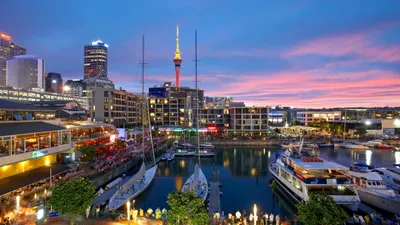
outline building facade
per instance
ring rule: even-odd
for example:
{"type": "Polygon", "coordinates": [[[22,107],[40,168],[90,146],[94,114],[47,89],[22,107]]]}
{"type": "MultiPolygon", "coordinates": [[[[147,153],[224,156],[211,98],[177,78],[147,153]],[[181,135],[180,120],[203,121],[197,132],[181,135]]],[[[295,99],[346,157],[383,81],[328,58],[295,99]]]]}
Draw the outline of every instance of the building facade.
{"type": "Polygon", "coordinates": [[[4,33],[0,33],[0,86],[6,86],[6,70],[7,60],[9,60],[18,55],[25,55],[26,53],[26,49],[12,42],[12,40],[10,36],[4,33]]]}
{"type": "Polygon", "coordinates": [[[83,92],[85,88],[85,84],[83,80],[77,79],[73,79],[75,80],[67,80],[64,85],[63,88],[63,95],[75,97],[82,97],[84,92],[83,92]]]}
{"type": "Polygon", "coordinates": [[[44,87],[45,92],[50,92],[55,93],[62,94],[63,88],[63,81],[61,75],[62,74],[51,72],[45,74],[45,89],[44,87]]]}
{"type": "Polygon", "coordinates": [[[268,130],[268,114],[269,108],[265,106],[266,107],[232,107],[229,109],[230,119],[230,130],[234,131],[251,132],[259,132],[268,130]]]}
{"type": "Polygon", "coordinates": [[[131,127],[139,125],[141,122],[141,97],[137,94],[131,93],[121,89],[114,89],[114,85],[111,81],[103,79],[91,78],[85,80],[86,86],[85,94],[88,99],[89,105],[89,113],[92,121],[96,121],[111,124],[117,127],[131,127]]]}
{"type": "Polygon", "coordinates": [[[156,126],[177,126],[188,127],[192,126],[192,112],[190,106],[190,98],[186,97],[178,98],[159,98],[150,96],[148,99],[149,103],[149,110],[151,125],[156,126]]]}
{"type": "Polygon", "coordinates": [[[301,123],[304,123],[304,125],[308,125],[310,123],[317,123],[326,121],[327,122],[338,122],[342,121],[342,112],[340,111],[298,111],[300,112],[296,112],[296,120],[301,123]]]}
{"type": "Polygon", "coordinates": [[[91,43],[93,44],[84,46],[84,78],[96,77],[103,78],[107,78],[107,71],[108,45],[103,42],[100,40],[96,41],[91,43]]]}
{"type": "MultiPolygon", "coordinates": [[[[230,124],[230,118],[229,109],[227,108],[218,108],[206,109],[204,108],[199,110],[199,126],[202,127],[215,127],[219,129],[228,129],[230,124]]],[[[193,120],[196,121],[196,118],[193,120]]]]}
{"type": "Polygon", "coordinates": [[[83,108],[87,109],[88,107],[88,100],[84,97],[75,97],[57,94],[58,93],[51,93],[29,90],[12,88],[10,87],[0,87],[0,99],[2,99],[22,102],[49,101],[61,100],[70,101],[75,101],[79,103],[83,108]]]}
{"type": "Polygon", "coordinates": [[[34,56],[24,55],[22,56],[15,56],[14,58],[7,61],[6,76],[6,85],[10,87],[26,89],[32,89],[37,88],[44,89],[44,81],[45,67],[44,60],[38,58],[34,56]]]}
{"type": "Polygon", "coordinates": [[[205,109],[220,109],[229,108],[232,102],[232,97],[204,97],[204,104],[203,104],[205,109]]]}

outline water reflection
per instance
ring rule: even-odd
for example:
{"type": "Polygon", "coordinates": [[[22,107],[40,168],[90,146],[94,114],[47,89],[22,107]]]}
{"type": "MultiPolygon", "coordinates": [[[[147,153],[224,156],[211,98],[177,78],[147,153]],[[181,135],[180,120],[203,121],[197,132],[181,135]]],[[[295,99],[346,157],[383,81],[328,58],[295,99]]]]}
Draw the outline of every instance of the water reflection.
{"type": "Polygon", "coordinates": [[[370,150],[366,150],[365,154],[366,156],[366,163],[367,165],[371,165],[371,161],[372,151],[370,150]]]}
{"type": "MultiPolygon", "coordinates": [[[[222,185],[223,196],[221,200],[222,207],[226,214],[244,209],[251,210],[255,202],[260,207],[260,211],[272,213],[275,215],[279,213],[281,217],[293,215],[294,205],[290,197],[286,194],[284,190],[270,190],[269,181],[273,178],[268,169],[269,164],[275,162],[279,151],[274,147],[254,147],[250,148],[235,146],[237,147],[222,147],[216,150],[216,156],[209,158],[201,158],[201,167],[204,173],[210,181],[213,169],[219,172],[220,181],[222,185]]],[[[176,158],[172,161],[168,161],[160,162],[156,177],[150,187],[137,199],[135,204],[139,208],[147,207],[156,208],[162,208],[167,207],[166,203],[168,194],[173,191],[180,191],[185,180],[194,172],[194,166],[197,162],[197,157],[189,158],[176,158]]],[[[370,165],[387,167],[400,162],[400,152],[372,150],[362,151],[350,151],[346,149],[316,149],[315,153],[319,155],[326,160],[333,161],[346,166],[351,166],[352,162],[365,162],[370,165]]]]}

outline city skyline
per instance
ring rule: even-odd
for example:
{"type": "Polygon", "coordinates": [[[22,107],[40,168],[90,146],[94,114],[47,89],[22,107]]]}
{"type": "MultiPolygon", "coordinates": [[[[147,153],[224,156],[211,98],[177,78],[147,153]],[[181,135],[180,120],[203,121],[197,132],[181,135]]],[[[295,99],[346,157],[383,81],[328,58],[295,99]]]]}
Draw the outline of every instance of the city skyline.
{"type": "Polygon", "coordinates": [[[56,71],[62,74],[63,80],[83,78],[83,46],[100,39],[109,45],[108,77],[128,91],[140,92],[141,34],[146,36],[146,88],[168,81],[175,82],[175,72],[173,60],[175,51],[176,25],[180,28],[180,49],[184,62],[181,69],[181,86],[194,86],[194,30],[198,29],[199,69],[199,87],[205,90],[207,96],[231,96],[236,101],[243,101],[248,105],[284,105],[300,107],[396,106],[400,106],[400,14],[400,2],[388,1],[377,4],[363,1],[337,1],[333,4],[316,1],[309,1],[298,4],[281,4],[259,1],[244,5],[237,1],[199,2],[173,1],[154,3],[122,1],[117,5],[108,1],[84,2],[79,1],[57,2],[46,0],[35,2],[18,0],[5,3],[6,10],[0,17],[3,22],[0,30],[11,36],[13,41],[27,49],[27,54],[34,55],[46,60],[46,71],[56,71]],[[38,13],[39,9],[54,12],[50,14],[38,13]],[[17,20],[9,20],[18,12],[17,20]],[[20,8],[21,2],[26,7],[20,8]],[[34,15],[36,20],[29,20],[34,15]]]}

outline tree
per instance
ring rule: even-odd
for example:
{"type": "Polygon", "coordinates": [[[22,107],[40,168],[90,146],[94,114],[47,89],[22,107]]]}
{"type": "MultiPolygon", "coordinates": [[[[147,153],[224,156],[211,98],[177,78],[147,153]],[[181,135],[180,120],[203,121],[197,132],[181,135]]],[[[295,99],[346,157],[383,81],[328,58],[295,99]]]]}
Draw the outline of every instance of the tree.
{"type": "Polygon", "coordinates": [[[316,195],[312,194],[308,202],[304,203],[297,204],[296,206],[298,210],[298,214],[297,218],[303,223],[309,225],[330,225],[343,224],[347,220],[348,216],[344,209],[336,204],[331,196],[325,195],[316,194],[316,195]]]}
{"type": "Polygon", "coordinates": [[[357,135],[363,135],[367,134],[366,128],[364,127],[358,127],[355,133],[357,135]]]}
{"type": "Polygon", "coordinates": [[[52,194],[48,201],[52,205],[53,209],[64,215],[68,216],[71,225],[74,225],[77,216],[88,208],[95,197],[95,189],[92,184],[90,180],[79,178],[80,179],[75,179],[64,182],[58,184],[52,188],[52,194]]]}
{"type": "Polygon", "coordinates": [[[86,145],[82,146],[77,150],[81,152],[85,159],[89,161],[89,162],[94,160],[95,156],[96,156],[95,147],[91,145],[86,145]]]}
{"type": "Polygon", "coordinates": [[[171,209],[167,212],[168,224],[173,225],[183,224],[188,225],[201,225],[208,224],[208,214],[204,202],[202,198],[196,196],[194,191],[187,191],[183,192],[173,192],[169,194],[167,202],[170,208],[171,209]]]}

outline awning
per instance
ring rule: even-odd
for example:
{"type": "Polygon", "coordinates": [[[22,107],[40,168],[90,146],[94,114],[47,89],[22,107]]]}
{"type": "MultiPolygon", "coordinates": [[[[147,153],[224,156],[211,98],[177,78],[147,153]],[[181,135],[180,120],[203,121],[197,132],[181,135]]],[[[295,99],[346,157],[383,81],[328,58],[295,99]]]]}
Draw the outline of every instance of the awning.
{"type": "Polygon", "coordinates": [[[66,172],[71,169],[70,167],[65,165],[56,163],[50,166],[49,167],[45,166],[35,169],[22,173],[2,179],[0,179],[0,196],[6,194],[15,190],[38,182],[42,180],[48,179],[50,175],[50,168],[52,168],[52,175],[54,176],[66,172]]]}

